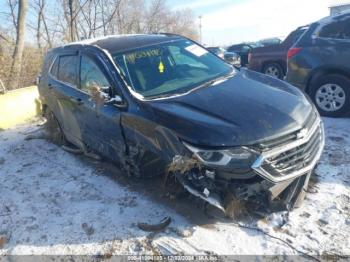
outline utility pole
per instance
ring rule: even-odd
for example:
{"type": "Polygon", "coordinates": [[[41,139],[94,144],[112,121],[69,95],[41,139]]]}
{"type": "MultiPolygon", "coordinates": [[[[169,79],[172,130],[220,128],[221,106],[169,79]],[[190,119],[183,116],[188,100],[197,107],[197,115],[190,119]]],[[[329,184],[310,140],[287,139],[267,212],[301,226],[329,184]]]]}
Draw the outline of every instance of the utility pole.
{"type": "Polygon", "coordinates": [[[201,45],[202,43],[202,15],[201,15],[198,17],[199,21],[199,28],[200,40],[201,45]]]}

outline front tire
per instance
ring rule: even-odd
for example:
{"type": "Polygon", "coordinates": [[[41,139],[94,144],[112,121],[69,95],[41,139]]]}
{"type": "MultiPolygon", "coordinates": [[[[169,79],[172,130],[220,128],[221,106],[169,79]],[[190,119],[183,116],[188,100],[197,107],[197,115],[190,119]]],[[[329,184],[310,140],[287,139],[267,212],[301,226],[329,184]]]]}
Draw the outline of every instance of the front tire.
{"type": "Polygon", "coordinates": [[[311,98],[322,116],[333,117],[341,117],[350,110],[350,79],[342,75],[336,74],[332,74],[328,75],[322,76],[312,83],[310,93],[311,98]]]}

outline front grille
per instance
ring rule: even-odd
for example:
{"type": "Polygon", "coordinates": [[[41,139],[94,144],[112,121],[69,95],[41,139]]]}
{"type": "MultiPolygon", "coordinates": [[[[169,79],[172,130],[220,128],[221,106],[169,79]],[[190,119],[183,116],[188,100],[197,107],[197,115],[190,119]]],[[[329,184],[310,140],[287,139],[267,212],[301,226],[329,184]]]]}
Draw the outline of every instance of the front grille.
{"type": "Polygon", "coordinates": [[[314,132],[309,140],[303,144],[272,157],[266,159],[263,168],[268,169],[272,168],[282,175],[287,175],[304,167],[308,165],[312,162],[316,155],[318,151],[320,144],[322,134],[321,133],[321,129],[319,126],[314,132]]]}
{"type": "MultiPolygon", "coordinates": [[[[263,151],[270,150],[276,147],[282,146],[289,143],[294,141],[297,139],[297,135],[300,130],[297,131],[292,133],[284,136],[261,143],[257,146],[258,148],[259,149],[263,151]]],[[[310,130],[312,126],[315,122],[317,119],[317,114],[314,112],[312,112],[308,117],[305,122],[304,128],[306,128],[310,130]]]]}
{"type": "Polygon", "coordinates": [[[317,115],[313,113],[314,117],[309,117],[304,126],[304,128],[274,141],[263,145],[266,149],[262,154],[258,164],[253,167],[257,172],[271,180],[283,180],[298,176],[311,170],[320,156],[324,143],[324,137],[322,123],[317,115]],[[300,132],[304,129],[304,133],[300,132]]]}

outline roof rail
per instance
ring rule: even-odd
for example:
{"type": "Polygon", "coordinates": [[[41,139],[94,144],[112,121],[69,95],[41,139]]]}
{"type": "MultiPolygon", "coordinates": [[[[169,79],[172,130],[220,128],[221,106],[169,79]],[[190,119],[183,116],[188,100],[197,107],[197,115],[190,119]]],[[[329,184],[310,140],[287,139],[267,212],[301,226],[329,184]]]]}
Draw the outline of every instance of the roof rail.
{"type": "Polygon", "coordinates": [[[178,36],[185,37],[179,34],[166,32],[154,32],[151,34],[160,34],[168,36],[178,36]]]}

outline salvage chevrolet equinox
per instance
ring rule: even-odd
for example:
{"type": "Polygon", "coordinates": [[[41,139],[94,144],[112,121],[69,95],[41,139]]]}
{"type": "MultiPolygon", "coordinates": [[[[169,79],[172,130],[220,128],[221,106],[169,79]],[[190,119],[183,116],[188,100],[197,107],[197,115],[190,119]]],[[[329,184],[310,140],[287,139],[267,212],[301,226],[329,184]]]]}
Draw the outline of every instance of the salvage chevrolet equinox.
{"type": "Polygon", "coordinates": [[[300,90],[282,81],[248,70],[238,70],[193,41],[175,34],[153,34],[149,35],[129,35],[113,36],[73,43],[53,49],[46,56],[39,85],[43,110],[56,141],[62,141],[87,153],[95,154],[119,164],[126,173],[139,177],[161,175],[179,183],[189,192],[226,212],[231,202],[243,201],[270,208],[292,209],[300,204],[304,196],[311,174],[321,155],[324,144],[324,134],[322,122],[315,108],[300,90]]]}

